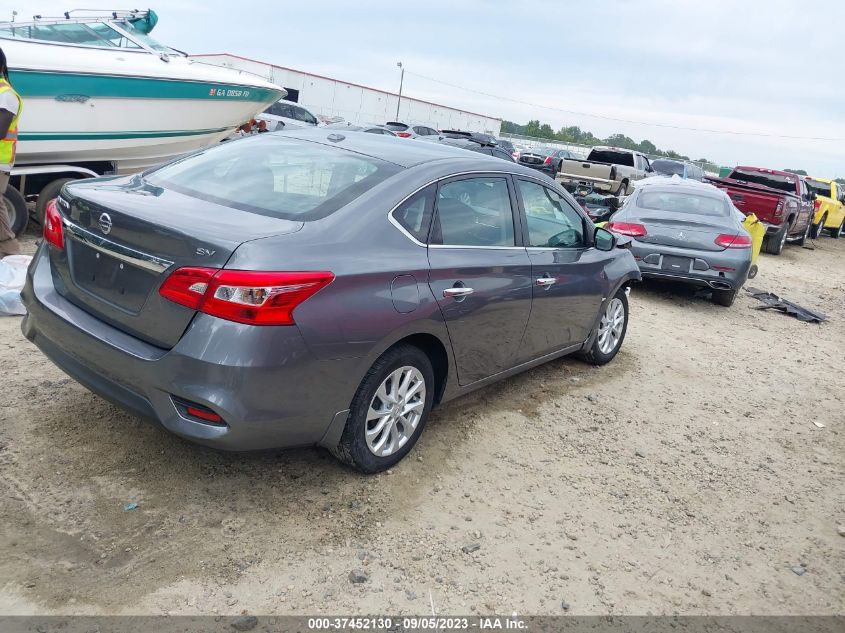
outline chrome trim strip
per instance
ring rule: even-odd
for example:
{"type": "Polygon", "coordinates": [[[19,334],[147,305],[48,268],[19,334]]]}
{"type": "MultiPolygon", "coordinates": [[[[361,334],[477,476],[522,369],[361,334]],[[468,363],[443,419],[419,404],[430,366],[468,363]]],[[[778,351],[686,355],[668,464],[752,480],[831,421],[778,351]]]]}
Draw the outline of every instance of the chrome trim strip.
{"type": "Polygon", "coordinates": [[[63,225],[68,234],[75,239],[98,251],[135,266],[160,274],[175,263],[122,245],[105,238],[83,228],[63,218],[63,225]]]}

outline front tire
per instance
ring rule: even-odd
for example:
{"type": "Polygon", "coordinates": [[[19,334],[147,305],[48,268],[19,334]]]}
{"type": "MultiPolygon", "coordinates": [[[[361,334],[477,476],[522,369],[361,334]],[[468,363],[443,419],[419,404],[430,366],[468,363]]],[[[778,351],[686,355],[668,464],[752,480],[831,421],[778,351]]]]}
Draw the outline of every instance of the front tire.
{"type": "Polygon", "coordinates": [[[830,236],[835,239],[839,239],[845,231],[845,219],[844,219],[836,229],[829,229],[830,236]]]}
{"type": "Polygon", "coordinates": [[[597,366],[605,365],[611,361],[619,351],[624,340],[627,329],[629,313],[628,297],[623,287],[608,301],[601,318],[596,336],[589,350],[583,352],[579,355],[584,361],[597,366]]]}
{"type": "Polygon", "coordinates": [[[353,399],[345,427],[338,445],[332,451],[340,460],[364,473],[377,473],[392,467],[410,452],[426,424],[433,402],[435,388],[432,364],[427,355],[415,346],[403,344],[390,349],[377,359],[362,381],[353,399]]]}

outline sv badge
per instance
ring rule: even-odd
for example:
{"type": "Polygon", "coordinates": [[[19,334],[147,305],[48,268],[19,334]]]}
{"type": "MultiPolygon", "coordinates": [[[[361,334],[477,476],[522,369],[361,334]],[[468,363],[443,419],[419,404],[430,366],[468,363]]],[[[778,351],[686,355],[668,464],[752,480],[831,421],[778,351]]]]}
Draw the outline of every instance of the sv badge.
{"type": "Polygon", "coordinates": [[[208,257],[213,256],[216,252],[216,250],[212,250],[200,247],[196,249],[195,253],[197,256],[208,257]]]}

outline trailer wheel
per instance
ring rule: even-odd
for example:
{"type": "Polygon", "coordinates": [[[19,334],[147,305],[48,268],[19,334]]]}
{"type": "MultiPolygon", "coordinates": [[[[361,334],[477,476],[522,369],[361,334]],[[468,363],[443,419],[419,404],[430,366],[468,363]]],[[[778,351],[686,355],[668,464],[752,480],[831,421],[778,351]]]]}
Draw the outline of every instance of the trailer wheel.
{"type": "Polygon", "coordinates": [[[25,200],[18,190],[11,186],[7,186],[3,199],[5,210],[9,217],[9,224],[16,238],[21,236],[25,230],[28,222],[28,214],[25,200]]]}
{"type": "Polygon", "coordinates": [[[62,188],[66,183],[74,181],[74,178],[60,178],[50,182],[43,187],[38,196],[35,208],[35,219],[39,224],[43,225],[46,208],[47,203],[58,196],[62,188]]]}

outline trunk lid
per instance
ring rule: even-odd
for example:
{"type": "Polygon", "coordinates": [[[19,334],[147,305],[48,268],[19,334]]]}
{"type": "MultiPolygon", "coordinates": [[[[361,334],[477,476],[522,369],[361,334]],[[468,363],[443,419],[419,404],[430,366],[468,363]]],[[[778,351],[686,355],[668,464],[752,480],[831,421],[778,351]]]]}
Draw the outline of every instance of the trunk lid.
{"type": "Polygon", "coordinates": [[[660,217],[644,214],[635,217],[631,221],[644,224],[648,235],[636,238],[640,243],[686,248],[704,251],[721,251],[726,250],[714,242],[719,234],[735,232],[726,227],[726,218],[713,217],[712,221],[707,218],[697,217],[691,218],[689,214],[679,213],[662,213],[660,217]]]}
{"type": "Polygon", "coordinates": [[[177,268],[187,266],[222,268],[236,248],[246,241],[298,231],[302,223],[229,208],[146,183],[139,175],[129,178],[83,182],[66,187],[59,209],[64,219],[65,251],[50,250],[50,257],[56,291],[76,305],[108,323],[154,345],[169,349],[176,344],[196,312],[160,297],[158,289],[170,273],[177,268]]]}

